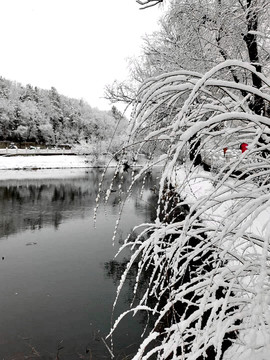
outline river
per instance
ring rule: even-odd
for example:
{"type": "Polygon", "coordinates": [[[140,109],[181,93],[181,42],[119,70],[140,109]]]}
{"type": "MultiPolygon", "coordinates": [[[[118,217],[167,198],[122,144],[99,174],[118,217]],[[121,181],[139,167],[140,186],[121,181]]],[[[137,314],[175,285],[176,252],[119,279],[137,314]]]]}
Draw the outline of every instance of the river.
{"type": "MultiPolygon", "coordinates": [[[[156,174],[148,174],[142,199],[140,195],[141,185],[136,186],[124,208],[114,247],[111,239],[119,211],[119,196],[117,183],[107,205],[100,204],[96,225],[94,227],[93,214],[98,187],[102,170],[89,169],[85,170],[50,170],[40,179],[36,173],[28,173],[27,178],[18,179],[0,180],[0,344],[1,360],[20,360],[30,356],[46,360],[55,359],[73,360],[78,359],[110,359],[110,354],[104,343],[110,328],[112,308],[120,272],[128,253],[122,254],[119,258],[113,259],[115,254],[126,236],[136,224],[149,221],[155,212],[154,196],[151,190],[156,180],[156,174]]],[[[140,336],[144,325],[144,319],[139,315],[134,318],[129,317],[121,323],[114,337],[114,353],[117,359],[128,359],[136,350],[141,340],[140,336]]],[[[126,286],[117,306],[115,317],[128,308],[132,288],[126,286]]],[[[103,182],[108,187],[114,170],[110,170],[103,182]]],[[[130,173],[124,176],[123,191],[127,189],[130,173]]]]}

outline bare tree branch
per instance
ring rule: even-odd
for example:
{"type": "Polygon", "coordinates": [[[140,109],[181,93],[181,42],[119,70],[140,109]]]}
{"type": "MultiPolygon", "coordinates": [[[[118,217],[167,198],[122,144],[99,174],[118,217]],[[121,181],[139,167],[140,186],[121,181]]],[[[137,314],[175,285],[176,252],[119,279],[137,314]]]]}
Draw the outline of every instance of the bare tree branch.
{"type": "Polygon", "coordinates": [[[114,81],[114,83],[105,87],[105,91],[104,98],[111,101],[111,103],[123,102],[127,104],[131,104],[135,97],[135,91],[129,86],[126,84],[127,83],[114,81]]]}
{"type": "Polygon", "coordinates": [[[144,7],[139,8],[141,9],[145,9],[156,5],[163,2],[163,0],[136,0],[137,3],[143,6],[144,7]]]}

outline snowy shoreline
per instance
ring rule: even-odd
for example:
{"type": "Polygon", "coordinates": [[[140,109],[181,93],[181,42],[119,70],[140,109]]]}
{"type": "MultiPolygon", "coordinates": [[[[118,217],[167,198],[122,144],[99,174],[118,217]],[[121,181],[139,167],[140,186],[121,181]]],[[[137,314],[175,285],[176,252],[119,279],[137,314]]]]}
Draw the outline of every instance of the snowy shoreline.
{"type": "Polygon", "coordinates": [[[57,155],[45,156],[39,155],[41,156],[16,156],[8,157],[0,156],[0,180],[27,178],[39,178],[58,177],[63,175],[63,169],[66,176],[71,176],[90,168],[94,168],[103,167],[108,164],[111,166],[115,166],[115,161],[110,162],[110,158],[102,158],[97,162],[93,156],[71,155],[57,155]]]}
{"type": "Polygon", "coordinates": [[[93,157],[89,156],[71,155],[59,155],[45,156],[39,155],[41,156],[20,156],[4,157],[0,157],[0,170],[29,169],[44,169],[67,168],[85,168],[94,166],[93,157]]]}

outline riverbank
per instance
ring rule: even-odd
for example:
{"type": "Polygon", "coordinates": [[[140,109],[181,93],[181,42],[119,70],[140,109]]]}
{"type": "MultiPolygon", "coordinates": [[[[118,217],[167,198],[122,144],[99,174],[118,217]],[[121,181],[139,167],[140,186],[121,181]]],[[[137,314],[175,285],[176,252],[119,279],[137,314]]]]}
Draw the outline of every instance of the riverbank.
{"type": "Polygon", "coordinates": [[[10,157],[0,156],[0,180],[30,178],[37,178],[58,177],[58,173],[62,176],[63,171],[64,169],[67,176],[74,174],[81,171],[84,171],[88,168],[99,167],[103,167],[108,164],[112,167],[116,165],[116,162],[108,157],[100,156],[98,160],[93,156],[89,155],[58,155],[44,156],[41,155],[37,156],[12,156],[10,157]],[[61,169],[61,172],[57,171],[61,169]]]}
{"type": "Polygon", "coordinates": [[[10,157],[0,156],[0,170],[25,170],[48,169],[56,169],[79,168],[99,167],[103,167],[110,162],[110,166],[115,166],[115,161],[108,158],[110,157],[100,156],[98,160],[94,156],[88,155],[56,155],[46,156],[41,155],[37,156],[14,156],[10,157]]]}

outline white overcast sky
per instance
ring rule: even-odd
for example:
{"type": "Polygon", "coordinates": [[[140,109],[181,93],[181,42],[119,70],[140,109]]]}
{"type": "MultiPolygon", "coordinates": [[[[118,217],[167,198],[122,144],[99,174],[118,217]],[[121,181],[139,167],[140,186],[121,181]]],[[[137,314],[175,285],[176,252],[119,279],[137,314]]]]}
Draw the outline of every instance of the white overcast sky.
{"type": "Polygon", "coordinates": [[[91,106],[105,110],[111,107],[108,101],[101,99],[104,93],[104,85],[112,83],[115,79],[124,80],[128,72],[126,59],[140,53],[141,37],[146,33],[150,33],[158,27],[157,22],[162,13],[162,9],[155,7],[145,10],[139,10],[139,5],[133,0],[0,0],[0,11],[1,15],[0,28],[0,47],[1,51],[0,62],[0,75],[7,79],[47,89],[53,86],[62,94],[72,97],[85,99],[91,106]]]}

